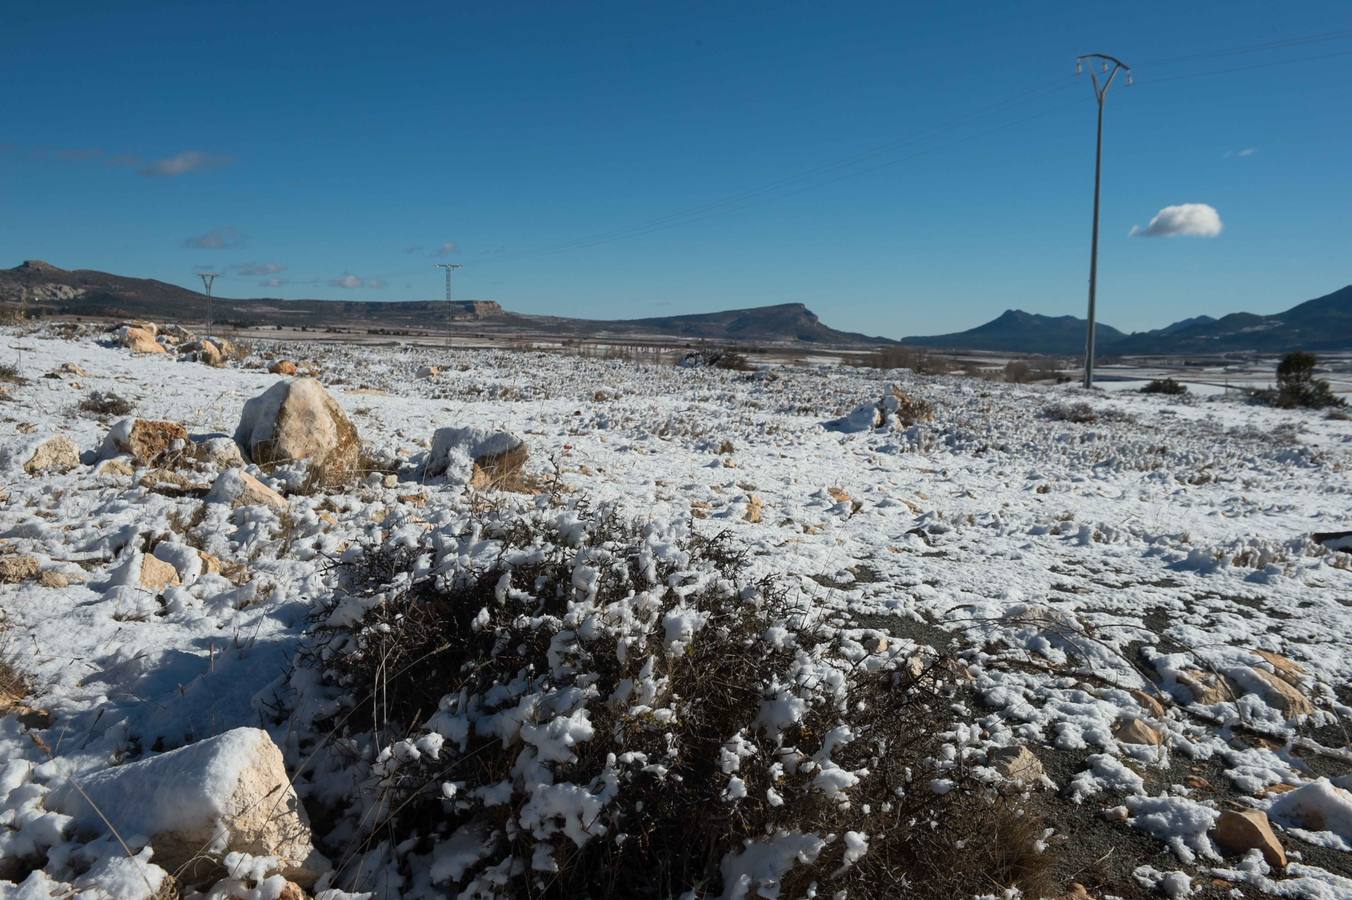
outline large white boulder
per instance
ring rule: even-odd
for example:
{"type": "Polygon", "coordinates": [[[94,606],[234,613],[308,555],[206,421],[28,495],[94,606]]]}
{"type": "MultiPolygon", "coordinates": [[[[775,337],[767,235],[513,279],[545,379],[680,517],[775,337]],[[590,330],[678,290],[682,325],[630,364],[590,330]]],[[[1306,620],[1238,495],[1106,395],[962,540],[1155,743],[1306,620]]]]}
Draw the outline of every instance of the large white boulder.
{"type": "Polygon", "coordinates": [[[309,820],[289,780],[281,752],[264,730],[245,726],[181,748],[83,776],[77,789],[73,783],[59,789],[49,798],[49,806],[73,817],[77,827],[105,834],[105,817],[123,839],[135,847],[147,843],[154,848],[153,862],[172,872],[181,871],[190,884],[219,875],[221,859],[230,851],[277,858],[283,876],[309,887],[330,865],[313,847],[309,820]]]}
{"type": "Polygon", "coordinates": [[[356,428],[337,402],[316,379],[309,378],[293,378],[277,382],[261,395],[246,402],[234,438],[251,461],[265,468],[307,459],[321,481],[329,485],[346,481],[357,472],[360,458],[360,439],[356,428]]]}

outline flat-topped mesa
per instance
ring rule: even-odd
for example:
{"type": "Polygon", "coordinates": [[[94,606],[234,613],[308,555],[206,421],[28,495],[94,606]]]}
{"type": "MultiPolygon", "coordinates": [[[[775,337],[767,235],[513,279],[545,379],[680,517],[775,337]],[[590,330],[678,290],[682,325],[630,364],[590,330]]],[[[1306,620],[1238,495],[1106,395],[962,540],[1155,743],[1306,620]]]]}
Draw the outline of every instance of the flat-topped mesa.
{"type": "Polygon", "coordinates": [[[497,301],[480,301],[450,301],[452,309],[453,318],[460,319],[480,319],[494,317],[503,315],[503,309],[497,301]]]}

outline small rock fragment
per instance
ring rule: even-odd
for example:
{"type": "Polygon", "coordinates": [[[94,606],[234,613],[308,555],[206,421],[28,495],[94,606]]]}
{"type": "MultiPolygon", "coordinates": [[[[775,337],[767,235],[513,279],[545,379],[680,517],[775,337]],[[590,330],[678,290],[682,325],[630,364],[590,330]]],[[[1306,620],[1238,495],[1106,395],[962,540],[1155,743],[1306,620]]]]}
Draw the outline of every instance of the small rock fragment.
{"type": "Polygon", "coordinates": [[[1253,808],[1240,811],[1227,810],[1216,819],[1216,842],[1224,848],[1237,853],[1244,853],[1253,849],[1260,850],[1266,862],[1275,869],[1284,869],[1287,862],[1286,853],[1271,827],[1266,813],[1253,808]]]}
{"type": "Polygon", "coordinates": [[[987,757],[987,763],[998,771],[1007,779],[1026,784],[1031,784],[1040,780],[1045,773],[1044,767],[1036,755],[1024,745],[1000,748],[989,753],[987,757]]]}
{"type": "Polygon", "coordinates": [[[174,566],[149,554],[144,554],[142,560],[139,581],[140,586],[159,592],[170,586],[180,585],[180,579],[174,566]]]}
{"type": "Polygon", "coordinates": [[[1157,746],[1164,744],[1165,734],[1139,717],[1123,717],[1114,729],[1114,737],[1119,741],[1124,743],[1157,746]]]}

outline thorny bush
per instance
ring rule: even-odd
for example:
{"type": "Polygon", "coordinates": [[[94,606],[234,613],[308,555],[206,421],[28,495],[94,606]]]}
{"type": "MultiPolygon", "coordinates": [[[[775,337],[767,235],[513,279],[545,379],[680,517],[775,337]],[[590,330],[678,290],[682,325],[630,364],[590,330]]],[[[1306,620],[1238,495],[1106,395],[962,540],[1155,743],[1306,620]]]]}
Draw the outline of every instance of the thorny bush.
{"type": "Polygon", "coordinates": [[[340,574],[343,590],[317,626],[311,657],[337,704],[326,722],[370,769],[327,847],[338,862],[338,883],[395,896],[421,889],[470,897],[610,897],[816,896],[945,898],[1016,885],[1032,893],[1045,888],[1049,860],[1034,847],[1041,825],[1012,798],[979,784],[964,763],[953,706],[961,697],[955,660],[909,653],[877,635],[868,647],[803,606],[775,579],[754,576],[751,560],[724,535],[709,537],[642,524],[576,500],[561,510],[541,501],[528,511],[482,510],[434,531],[349,554],[340,574]]]}

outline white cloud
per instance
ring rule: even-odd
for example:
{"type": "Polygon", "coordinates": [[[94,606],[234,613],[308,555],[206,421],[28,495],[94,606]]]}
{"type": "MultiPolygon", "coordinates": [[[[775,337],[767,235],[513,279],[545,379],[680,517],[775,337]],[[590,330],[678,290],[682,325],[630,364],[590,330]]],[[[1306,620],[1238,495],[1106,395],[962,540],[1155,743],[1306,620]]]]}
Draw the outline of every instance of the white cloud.
{"type": "Polygon", "coordinates": [[[1258,153],[1257,148],[1251,147],[1247,148],[1244,148],[1237,151],[1237,155],[1241,157],[1248,157],[1258,153]]]}
{"type": "Polygon", "coordinates": [[[329,281],[329,285],[335,287],[347,289],[354,289],[363,287],[365,283],[363,279],[355,275],[347,273],[329,281]]]}
{"type": "Polygon", "coordinates": [[[193,150],[187,150],[165,158],[152,161],[139,170],[139,175],[155,177],[177,177],[193,171],[212,168],[227,164],[232,160],[227,156],[209,154],[193,150]]]}
{"type": "Polygon", "coordinates": [[[1145,228],[1133,226],[1130,233],[1134,236],[1157,237],[1191,236],[1206,237],[1215,237],[1221,233],[1223,225],[1217,209],[1207,204],[1193,203],[1166,206],[1153,217],[1145,228]]]}
{"type": "Polygon", "coordinates": [[[246,241],[247,236],[235,228],[228,226],[214,228],[205,234],[187,238],[182,242],[185,247],[201,249],[223,249],[239,247],[246,241]]]}
{"type": "Polygon", "coordinates": [[[434,251],[433,255],[439,257],[445,257],[457,252],[458,246],[456,242],[452,241],[448,241],[443,243],[434,251]]]}
{"type": "Polygon", "coordinates": [[[382,288],[386,286],[387,282],[384,279],[376,278],[365,280],[365,286],[369,288],[382,288]]]}
{"type": "Polygon", "coordinates": [[[287,279],[275,277],[265,279],[259,282],[259,286],[274,288],[283,286],[287,283],[287,279]]]}
{"type": "Polygon", "coordinates": [[[248,277],[259,276],[269,276],[278,274],[286,269],[286,265],[275,262],[265,262],[263,263],[241,263],[234,267],[237,274],[248,277]]]}

